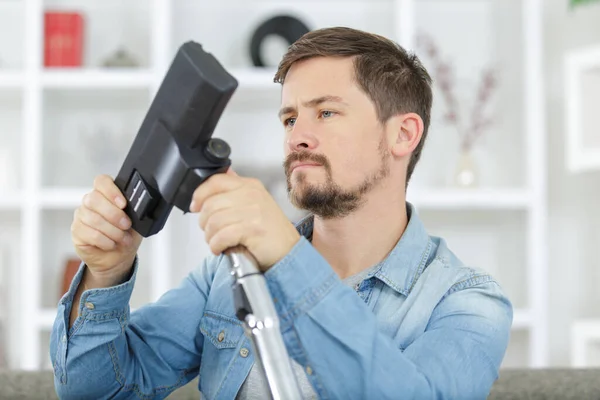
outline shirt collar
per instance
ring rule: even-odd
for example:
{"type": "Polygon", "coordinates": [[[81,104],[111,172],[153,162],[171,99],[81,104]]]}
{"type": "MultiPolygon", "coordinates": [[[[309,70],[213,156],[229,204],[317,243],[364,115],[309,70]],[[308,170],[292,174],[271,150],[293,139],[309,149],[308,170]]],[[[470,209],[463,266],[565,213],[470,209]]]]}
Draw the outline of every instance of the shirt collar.
{"type": "MultiPolygon", "coordinates": [[[[406,202],[408,223],[406,228],[400,239],[391,251],[366,278],[374,276],[399,293],[408,296],[418,278],[423,272],[429,261],[432,251],[433,243],[414,207],[411,203],[406,202]]],[[[312,239],[314,216],[310,213],[296,224],[297,231],[310,241],[312,239]]]]}

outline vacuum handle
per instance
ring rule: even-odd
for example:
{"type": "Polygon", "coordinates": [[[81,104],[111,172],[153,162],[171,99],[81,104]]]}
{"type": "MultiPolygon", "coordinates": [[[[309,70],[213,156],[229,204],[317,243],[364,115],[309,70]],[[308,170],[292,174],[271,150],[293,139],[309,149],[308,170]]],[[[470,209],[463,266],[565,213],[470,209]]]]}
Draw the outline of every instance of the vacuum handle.
{"type": "Polygon", "coordinates": [[[234,297],[237,317],[242,321],[247,335],[251,339],[255,355],[255,359],[260,366],[266,378],[273,399],[302,400],[301,392],[292,368],[291,361],[281,334],[278,316],[265,280],[253,256],[244,247],[236,247],[225,252],[230,262],[230,272],[235,277],[234,290],[234,297]]]}

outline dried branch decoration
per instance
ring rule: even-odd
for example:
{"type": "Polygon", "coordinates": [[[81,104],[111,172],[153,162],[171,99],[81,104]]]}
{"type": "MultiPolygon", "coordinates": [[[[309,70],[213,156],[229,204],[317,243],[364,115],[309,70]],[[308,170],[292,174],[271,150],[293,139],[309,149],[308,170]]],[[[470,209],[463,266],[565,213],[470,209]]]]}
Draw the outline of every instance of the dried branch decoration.
{"type": "Polygon", "coordinates": [[[485,130],[491,126],[493,120],[488,116],[486,116],[484,110],[497,86],[497,81],[496,72],[490,68],[483,71],[480,79],[479,86],[471,116],[470,125],[464,126],[462,121],[459,103],[455,95],[455,86],[456,82],[451,64],[443,60],[440,51],[431,38],[423,34],[419,34],[417,38],[417,46],[424,49],[425,54],[432,60],[433,64],[432,77],[435,83],[440,89],[447,108],[446,113],[444,117],[445,121],[456,126],[458,132],[461,137],[460,146],[462,151],[468,151],[472,149],[475,143],[483,134],[485,130]]]}

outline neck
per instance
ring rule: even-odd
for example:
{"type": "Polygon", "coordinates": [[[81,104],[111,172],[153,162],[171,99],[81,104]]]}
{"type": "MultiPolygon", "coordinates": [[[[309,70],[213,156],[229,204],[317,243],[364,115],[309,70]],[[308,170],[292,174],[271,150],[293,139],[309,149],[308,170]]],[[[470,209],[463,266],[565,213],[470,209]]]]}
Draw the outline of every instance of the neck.
{"type": "Polygon", "coordinates": [[[312,244],[329,263],[341,279],[351,276],[382,261],[396,245],[406,227],[408,220],[404,193],[392,195],[388,191],[378,188],[369,193],[364,205],[348,216],[337,219],[325,219],[315,216],[314,223],[312,244]]]}

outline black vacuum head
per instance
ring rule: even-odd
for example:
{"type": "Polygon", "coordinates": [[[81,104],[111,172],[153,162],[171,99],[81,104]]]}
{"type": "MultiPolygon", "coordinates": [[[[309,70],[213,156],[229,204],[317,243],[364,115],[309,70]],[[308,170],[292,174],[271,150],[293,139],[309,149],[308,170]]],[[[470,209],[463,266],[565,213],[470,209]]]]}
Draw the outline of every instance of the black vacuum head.
{"type": "Polygon", "coordinates": [[[125,211],[132,221],[132,228],[146,238],[157,233],[164,227],[173,206],[188,213],[193,191],[206,179],[216,173],[225,172],[231,163],[229,146],[225,141],[211,137],[226,106],[238,86],[237,80],[229,74],[212,54],[205,52],[200,44],[190,41],[180,47],[155,96],[120,170],[114,180],[128,201],[125,211]]]}

